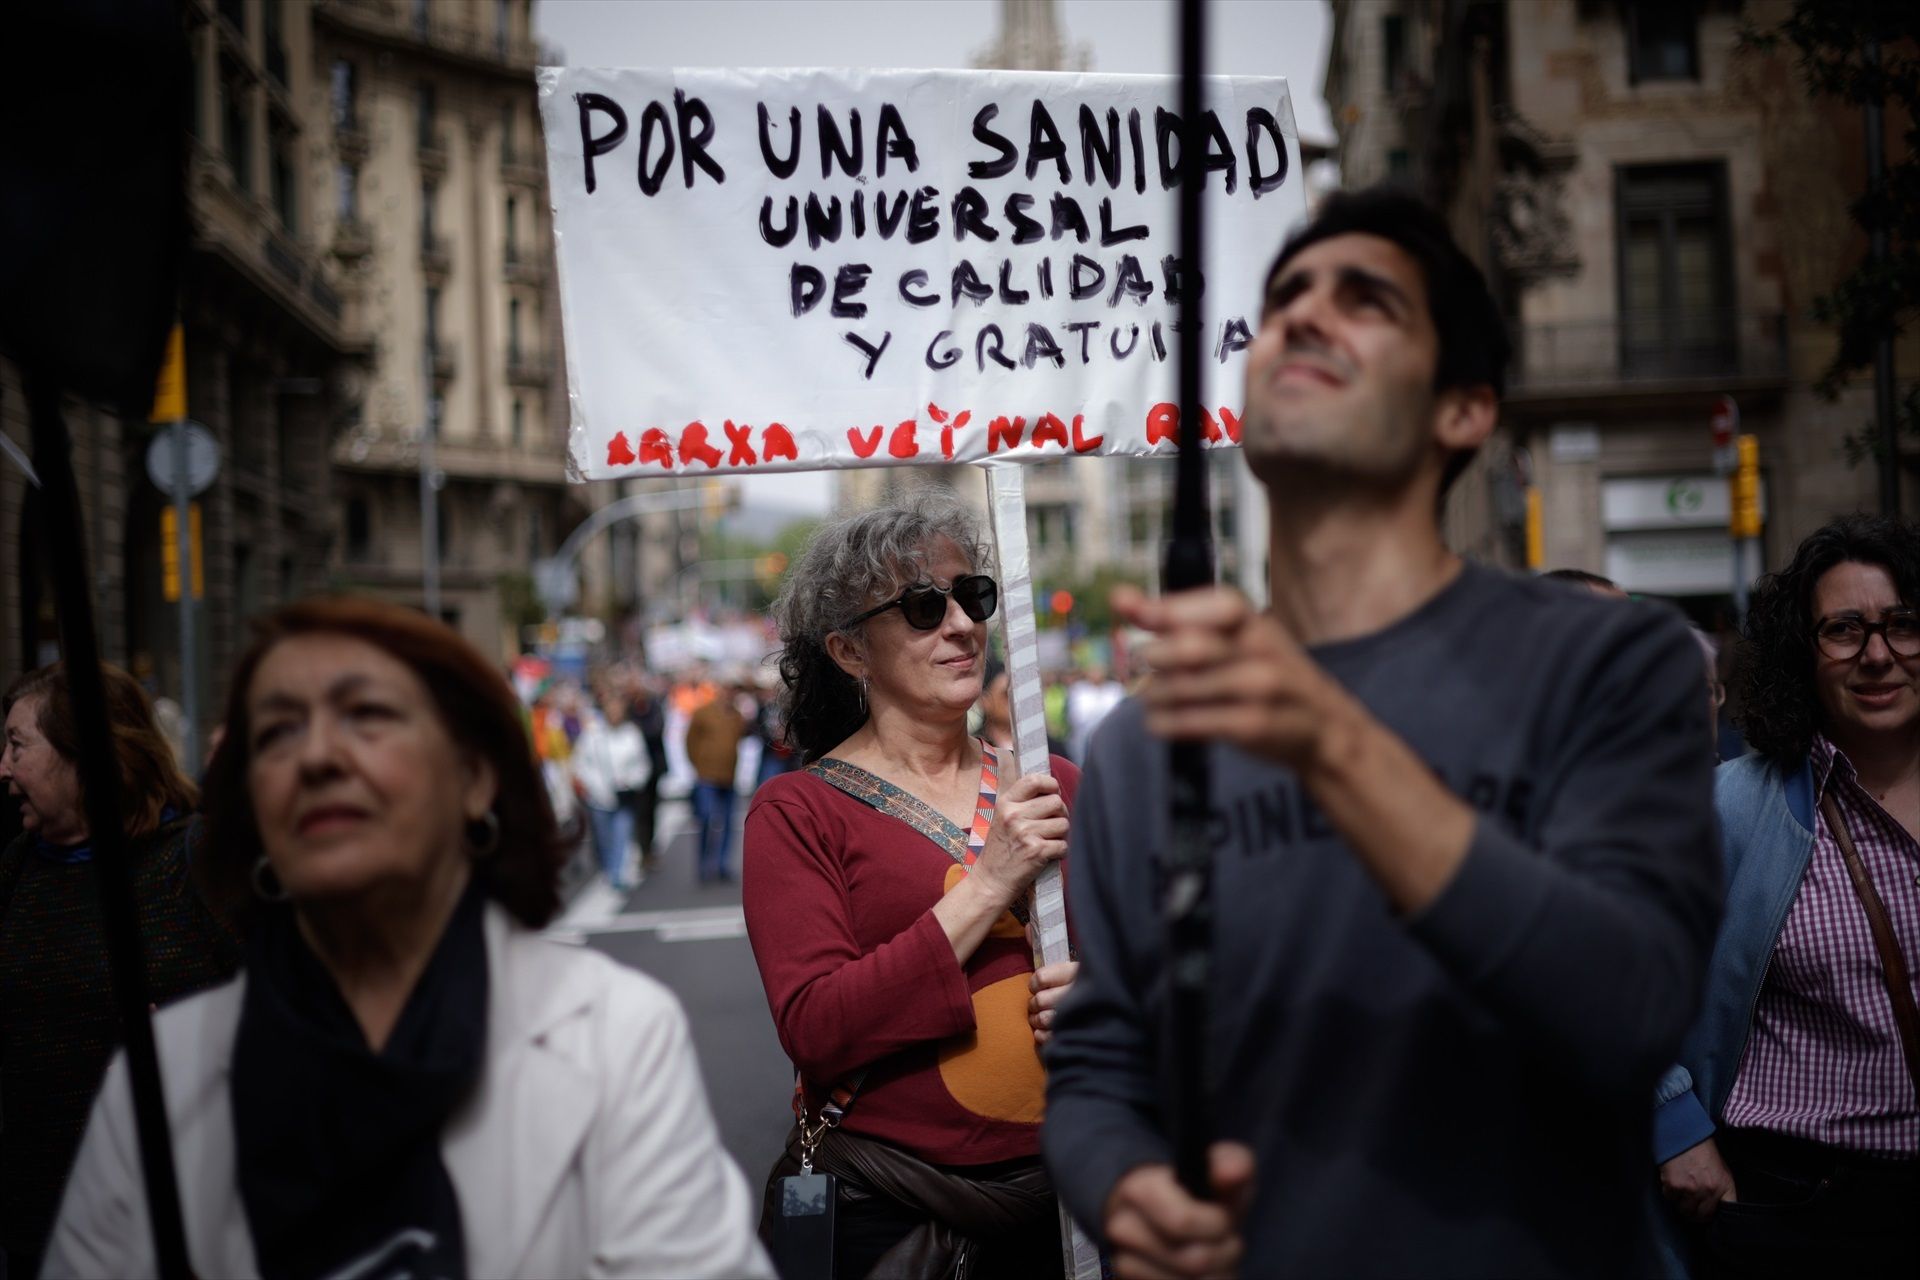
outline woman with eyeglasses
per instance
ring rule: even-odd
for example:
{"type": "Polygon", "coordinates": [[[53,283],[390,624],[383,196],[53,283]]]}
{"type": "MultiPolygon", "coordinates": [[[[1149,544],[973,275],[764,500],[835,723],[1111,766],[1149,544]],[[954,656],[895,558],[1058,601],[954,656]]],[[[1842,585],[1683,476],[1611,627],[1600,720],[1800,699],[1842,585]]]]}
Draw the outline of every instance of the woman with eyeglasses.
{"type": "Polygon", "coordinates": [[[1712,960],[1702,1013],[1657,1096],[1655,1154],[1663,1194],[1685,1224],[1695,1274],[1708,1276],[1905,1275],[1920,1254],[1920,1028],[1912,976],[1920,970],[1920,546],[1920,531],[1896,519],[1853,515],[1808,536],[1785,569],[1758,582],[1732,669],[1740,726],[1755,752],[1721,767],[1715,788],[1727,873],[1726,912],[1712,960]]]}
{"type": "Polygon", "coordinates": [[[902,1274],[1057,1275],[1061,1264],[1056,1205],[1038,1155],[1045,1078],[1038,1052],[1075,966],[1065,963],[1035,972],[1025,926],[1028,892],[1040,870],[1064,857],[1077,769],[1055,756],[1051,776],[1012,777],[1004,756],[967,732],[968,711],[980,696],[998,593],[974,519],[952,498],[930,497],[907,507],[857,514],[822,529],[795,565],[774,610],[781,637],[782,714],[803,766],[762,786],[746,818],[743,879],[746,924],[780,1040],[797,1069],[796,1128],[771,1176],[762,1230],[779,1252],[780,1178],[809,1163],[837,1178],[832,1275],[902,1274]]]}

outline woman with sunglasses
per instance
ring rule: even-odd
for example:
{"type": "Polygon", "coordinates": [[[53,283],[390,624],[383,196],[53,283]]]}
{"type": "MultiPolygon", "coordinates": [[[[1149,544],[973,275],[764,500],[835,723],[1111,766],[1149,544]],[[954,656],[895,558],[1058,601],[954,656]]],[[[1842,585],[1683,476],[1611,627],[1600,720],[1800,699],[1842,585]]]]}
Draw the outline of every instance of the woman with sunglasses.
{"type": "Polygon", "coordinates": [[[1724,923],[1713,954],[1702,1012],[1656,1098],[1655,1154],[1662,1190],[1684,1228],[1695,1274],[1706,1276],[1905,1275],[1920,1255],[1920,1046],[1912,976],[1920,970],[1920,546],[1920,531],[1895,519],[1853,515],[1808,536],[1785,569],[1758,582],[1731,673],[1740,708],[1735,720],[1756,751],[1720,767],[1715,793],[1728,877],[1724,923]]]}
{"type": "Polygon", "coordinates": [[[802,1118],[771,1178],[763,1233],[777,1241],[778,1179],[797,1170],[803,1156],[838,1179],[832,1265],[835,1277],[864,1277],[885,1258],[885,1274],[917,1274],[1058,1275],[1058,1214],[1037,1151],[1045,1078],[1037,1050],[1075,966],[1050,966],[1036,975],[1024,924],[1029,887],[1043,868],[1064,856],[1077,769],[1056,756],[1051,776],[1010,777],[994,748],[967,733],[967,713],[980,696],[997,593],[974,519],[952,498],[929,498],[904,508],[867,512],[823,528],[793,568],[774,611],[781,635],[782,714],[803,766],[762,786],[746,818],[743,881],[746,923],[780,1040],[797,1069],[796,1110],[802,1118]]]}

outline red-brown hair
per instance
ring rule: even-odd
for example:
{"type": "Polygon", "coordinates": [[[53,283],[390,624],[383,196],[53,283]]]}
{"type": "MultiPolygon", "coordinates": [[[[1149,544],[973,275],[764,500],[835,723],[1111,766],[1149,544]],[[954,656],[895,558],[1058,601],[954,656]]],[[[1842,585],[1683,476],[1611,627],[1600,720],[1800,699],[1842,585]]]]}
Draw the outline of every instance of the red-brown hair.
{"type": "Polygon", "coordinates": [[[490,896],[523,924],[539,929],[560,910],[559,879],[571,845],[561,832],[522,721],[519,704],[503,674],[451,628],[413,609],[362,596],[316,597],[292,603],[256,622],[254,640],[237,665],[230,688],[223,737],[210,763],[204,787],[209,849],[199,864],[209,899],[243,921],[256,904],[251,885],[252,870],[263,852],[248,785],[251,738],[247,711],[249,687],[263,659],[278,643],[295,636],[326,634],[348,636],[371,644],[410,668],[424,682],[453,743],[484,758],[494,770],[497,788],[492,811],[499,821],[499,841],[492,853],[474,860],[474,872],[490,896]]]}
{"type": "MultiPolygon", "coordinates": [[[[113,747],[119,768],[125,835],[135,840],[158,829],[168,808],[183,818],[196,806],[198,789],[181,769],[170,744],[157,723],[153,705],[144,688],[125,670],[102,662],[100,669],[113,747]]],[[[0,719],[22,700],[37,699],[36,723],[40,733],[61,757],[75,767],[83,806],[87,779],[79,772],[77,730],[71,706],[67,673],[62,661],[22,674],[0,700],[0,719]]]]}

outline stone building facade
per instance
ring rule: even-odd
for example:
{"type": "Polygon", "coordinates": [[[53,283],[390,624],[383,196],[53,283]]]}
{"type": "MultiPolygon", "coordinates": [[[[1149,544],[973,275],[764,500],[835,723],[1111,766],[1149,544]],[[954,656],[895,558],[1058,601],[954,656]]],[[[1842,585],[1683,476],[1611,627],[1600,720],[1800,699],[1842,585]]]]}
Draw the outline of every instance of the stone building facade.
{"type": "MultiPolygon", "coordinates": [[[[536,615],[531,568],[615,488],[566,484],[564,380],[528,0],[181,0],[192,70],[189,201],[192,236],[182,292],[189,417],[209,428],[222,448],[221,473],[200,501],[204,595],[198,617],[203,728],[220,710],[226,673],[246,643],[248,618],[291,598],[327,589],[369,592],[415,605],[423,603],[419,445],[430,380],[441,409],[438,451],[442,613],[484,652],[504,657],[518,649],[518,624],[536,615]]],[[[147,478],[143,455],[157,428],[77,403],[69,406],[103,655],[140,675],[158,695],[181,692],[177,605],[162,598],[160,519],[165,497],[147,478]]],[[[52,659],[58,638],[31,490],[16,467],[0,463],[0,678],[52,659]]],[[[630,527],[597,541],[580,562],[583,608],[609,614],[633,605],[642,538],[630,527]]],[[[19,374],[0,362],[0,430],[24,448],[29,437],[19,374]]]]}
{"type": "MultiPolygon", "coordinates": [[[[356,346],[329,264],[317,248],[302,163],[315,138],[309,9],[301,0],[183,0],[181,12],[192,62],[189,189],[191,236],[180,307],[185,334],[188,415],[211,430],[223,453],[218,477],[200,497],[204,594],[199,612],[200,720],[216,720],[225,695],[224,676],[247,639],[246,619],[263,609],[325,586],[332,529],[327,438],[353,395],[356,346]]],[[[143,457],[156,428],[77,403],[68,406],[102,656],[131,669],[157,693],[178,697],[181,683],[177,606],[162,599],[160,518],[166,499],[148,478],[143,457]]],[[[15,467],[0,466],[0,668],[7,677],[57,657],[57,634],[33,494],[15,467]]],[[[0,429],[23,446],[29,434],[18,372],[0,364],[0,429]]]]}
{"type": "MultiPolygon", "coordinates": [[[[316,139],[311,161],[318,237],[337,264],[340,291],[354,331],[367,335],[365,389],[358,413],[335,436],[332,575],[337,584],[416,604],[423,603],[422,434],[434,429],[441,614],[486,653],[516,653],[522,626],[537,615],[531,567],[613,491],[613,485],[568,486],[565,473],[565,380],[542,136],[537,112],[530,0],[316,0],[313,13],[316,139]]],[[[622,573],[617,592],[606,570],[633,536],[622,530],[588,556],[585,599],[603,608],[631,602],[632,576],[622,573]]]]}
{"type": "Polygon", "coordinates": [[[1463,548],[1512,564],[1526,561],[1526,486],[1538,492],[1538,567],[1577,567],[1610,575],[1632,591],[1673,598],[1706,624],[1725,618],[1734,576],[1726,482],[1715,474],[1709,419],[1722,396],[1737,404],[1741,430],[1758,436],[1762,464],[1766,567],[1777,567],[1805,534],[1838,512],[1877,507],[1875,469],[1849,460],[1844,440],[1871,417],[1871,388],[1864,380],[1830,403],[1810,389],[1832,351],[1832,335],[1812,320],[1810,307],[1866,250],[1846,207],[1866,181],[1859,114],[1810,99],[1789,56],[1740,48],[1741,25],[1772,26],[1788,12],[1785,0],[1703,4],[1625,0],[1451,1],[1432,5],[1393,0],[1337,0],[1327,91],[1339,129],[1346,186],[1401,177],[1446,211],[1462,244],[1484,265],[1507,312],[1516,353],[1500,436],[1451,510],[1449,530],[1463,548]]]}

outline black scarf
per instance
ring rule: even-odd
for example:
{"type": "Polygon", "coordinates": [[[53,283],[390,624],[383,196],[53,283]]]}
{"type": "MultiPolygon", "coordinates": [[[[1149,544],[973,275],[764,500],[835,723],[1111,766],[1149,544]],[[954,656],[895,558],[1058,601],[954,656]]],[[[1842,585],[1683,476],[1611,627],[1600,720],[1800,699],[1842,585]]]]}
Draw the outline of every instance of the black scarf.
{"type": "Polygon", "coordinates": [[[446,1121],[478,1079],[485,1043],[488,978],[483,926],[485,895],[476,882],[468,887],[381,1053],[374,1053],[332,978],[302,938],[290,908],[272,907],[248,936],[245,995],[233,1055],[231,1087],[239,1187],[261,1274],[269,1280],[306,1280],[351,1270],[357,1280],[405,1276],[423,1280],[462,1280],[467,1274],[460,1205],[439,1149],[446,1121]]]}

